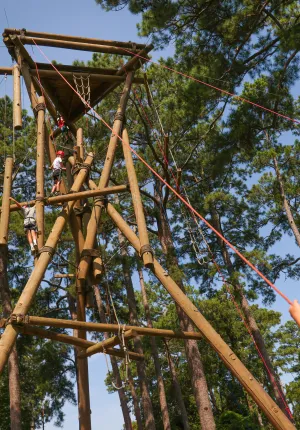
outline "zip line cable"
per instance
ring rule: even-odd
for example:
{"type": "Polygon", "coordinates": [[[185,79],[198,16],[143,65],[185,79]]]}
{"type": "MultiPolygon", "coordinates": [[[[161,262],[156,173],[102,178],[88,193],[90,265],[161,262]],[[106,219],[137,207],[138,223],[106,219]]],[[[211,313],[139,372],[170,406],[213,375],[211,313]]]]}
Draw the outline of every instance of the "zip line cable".
{"type": "MultiPolygon", "coordinates": [[[[152,168],[132,147],[123,140],[121,136],[117,135],[118,139],[122,142],[128,145],[129,148],[134,155],[163,183],[200,219],[219,237],[253,270],[275,291],[289,304],[292,305],[292,301],[282,292],[261,272],[237,249],[220,233],[198,212],[180,195],[177,191],[152,168]]],[[[78,96],[84,103],[86,103],[81,96],[67,80],[59,71],[42,50],[37,44],[32,37],[32,40],[41,53],[52,66],[54,69],[68,85],[78,96]]],[[[113,128],[89,105],[87,106],[94,112],[96,117],[108,128],[113,132],[113,128]]],[[[298,122],[297,120],[293,120],[287,116],[287,118],[293,121],[298,122]]],[[[272,112],[280,116],[283,116],[273,111],[272,112]]],[[[253,104],[252,102],[249,103],[253,104]]]]}

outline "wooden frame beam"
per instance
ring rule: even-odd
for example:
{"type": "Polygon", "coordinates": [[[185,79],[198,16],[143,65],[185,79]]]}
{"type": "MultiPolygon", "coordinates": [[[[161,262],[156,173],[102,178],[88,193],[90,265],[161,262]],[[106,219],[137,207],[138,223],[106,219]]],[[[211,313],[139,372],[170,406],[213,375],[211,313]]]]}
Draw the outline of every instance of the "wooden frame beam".
{"type": "Polygon", "coordinates": [[[23,45],[35,45],[34,40],[37,45],[51,47],[76,50],[87,51],[102,53],[114,54],[133,57],[133,56],[140,51],[132,48],[132,45],[128,50],[124,47],[103,45],[92,43],[86,43],[75,41],[71,41],[58,39],[42,38],[37,38],[33,40],[33,37],[21,36],[11,36],[14,37],[18,37],[23,45]]]}
{"type": "MultiPolygon", "coordinates": [[[[78,329],[88,331],[101,332],[110,332],[118,334],[120,329],[119,325],[115,324],[94,323],[88,322],[68,320],[53,318],[49,318],[25,315],[27,317],[19,316],[18,324],[34,326],[40,326],[73,329],[78,329]]],[[[158,337],[163,337],[171,339],[189,339],[200,340],[204,338],[199,332],[183,332],[179,330],[159,329],[153,328],[132,326],[127,324],[122,326],[125,330],[133,330],[139,335],[144,336],[146,335],[158,337]]],[[[6,319],[0,319],[0,328],[5,326],[6,322],[6,319]]]]}
{"type": "Polygon", "coordinates": [[[134,46],[138,49],[142,49],[146,47],[146,44],[119,41],[105,40],[94,38],[89,38],[77,36],[64,35],[60,34],[47,33],[43,32],[38,32],[22,29],[19,30],[10,28],[5,28],[3,34],[3,38],[7,35],[17,35],[21,36],[25,35],[34,38],[44,38],[58,40],[73,42],[78,42],[88,44],[98,44],[102,45],[124,47],[130,49],[134,46]]]}
{"type": "MultiPolygon", "coordinates": [[[[75,346],[84,350],[86,350],[91,347],[98,345],[97,343],[83,339],[77,337],[59,333],[30,326],[26,325],[15,325],[16,332],[26,335],[35,336],[46,339],[50,339],[59,342],[75,346]]],[[[121,358],[125,358],[125,355],[123,351],[116,349],[112,347],[108,347],[105,351],[106,354],[116,356],[121,358]]],[[[143,355],[128,351],[128,354],[131,360],[140,361],[144,359],[143,355]]],[[[103,351],[97,351],[100,352],[105,352],[103,351]]]]}
{"type": "MultiPolygon", "coordinates": [[[[87,348],[85,352],[82,352],[78,354],[78,358],[83,358],[88,357],[95,354],[96,353],[104,352],[109,348],[119,345],[122,341],[122,340],[119,336],[115,336],[110,338],[109,338],[97,343],[94,345],[87,348]]],[[[124,332],[124,341],[127,341],[137,336],[137,332],[131,329],[124,332]]]]}
{"type": "MultiPolygon", "coordinates": [[[[76,75],[81,76],[85,78],[88,77],[92,80],[96,80],[106,82],[124,82],[126,78],[125,74],[122,76],[107,74],[101,74],[82,72],[72,72],[60,71],[61,75],[68,79],[72,79],[73,81],[73,76],[76,75]]],[[[58,78],[58,73],[54,70],[39,70],[38,74],[42,78],[58,78]]],[[[144,84],[144,78],[134,78],[132,83],[139,84],[144,84]]],[[[37,76],[37,71],[34,69],[29,69],[32,76],[37,76]]]]}
{"type": "MultiPolygon", "coordinates": [[[[59,196],[55,196],[45,199],[45,205],[54,205],[60,203],[65,203],[71,201],[77,201],[86,198],[90,198],[112,194],[127,192],[129,191],[129,186],[125,185],[117,185],[119,186],[114,186],[101,189],[97,189],[84,191],[76,192],[68,194],[64,194],[59,196]]],[[[35,200],[30,200],[32,201],[24,202],[19,203],[22,206],[32,206],[35,204],[35,200]]],[[[15,204],[11,204],[10,207],[10,212],[15,212],[21,209],[15,204]]]]}

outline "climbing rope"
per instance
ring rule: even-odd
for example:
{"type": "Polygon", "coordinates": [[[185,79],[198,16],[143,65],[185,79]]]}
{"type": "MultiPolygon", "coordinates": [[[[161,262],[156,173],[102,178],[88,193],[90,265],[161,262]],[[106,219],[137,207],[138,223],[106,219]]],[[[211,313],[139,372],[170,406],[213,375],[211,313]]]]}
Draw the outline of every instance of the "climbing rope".
{"type": "Polygon", "coordinates": [[[73,78],[76,88],[78,94],[80,94],[82,101],[86,108],[90,103],[91,90],[90,89],[90,74],[86,77],[82,76],[84,75],[77,76],[73,73],[73,78]]]}

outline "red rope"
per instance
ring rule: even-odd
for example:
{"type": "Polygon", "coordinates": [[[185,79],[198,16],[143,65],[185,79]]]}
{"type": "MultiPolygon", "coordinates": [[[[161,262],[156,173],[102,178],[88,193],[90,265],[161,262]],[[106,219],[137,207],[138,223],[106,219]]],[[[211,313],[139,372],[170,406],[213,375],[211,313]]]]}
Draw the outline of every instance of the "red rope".
{"type": "MultiPolygon", "coordinates": [[[[229,285],[220,267],[215,259],[213,252],[210,247],[208,243],[205,241],[212,260],[224,284],[232,302],[234,305],[243,323],[246,328],[262,362],[271,380],[272,380],[278,391],[279,395],[290,418],[293,419],[293,416],[289,407],[285,399],[279,384],[276,379],[273,375],[260,349],[246,320],[243,312],[239,306],[232,293],[229,285]]],[[[173,177],[176,183],[176,188],[179,192],[178,186],[177,179],[174,175],[173,168],[170,164],[163,149],[159,143],[159,148],[164,158],[165,162],[173,177]]],[[[134,93],[150,126],[153,130],[153,123],[149,118],[134,88],[133,89],[134,93]]],[[[198,225],[194,212],[188,211],[196,225],[198,225]]],[[[184,189],[184,191],[186,198],[189,197],[184,189]]],[[[127,75],[126,68],[125,70],[127,75]]]]}
{"type": "MultiPolygon", "coordinates": [[[[289,299],[250,262],[220,233],[207,221],[173,188],[132,148],[128,143],[130,149],[142,162],[149,169],[188,207],[193,215],[196,215],[213,231],[251,268],[272,288],[291,305],[292,303],[289,299]]],[[[272,380],[273,376],[254,338],[250,328],[247,323],[242,312],[238,306],[233,296],[229,286],[223,275],[220,268],[215,260],[212,252],[209,247],[210,253],[211,251],[213,261],[217,268],[220,275],[241,318],[251,337],[253,342],[264,365],[272,380]]],[[[32,39],[35,44],[42,54],[62,78],[79,97],[82,101],[83,100],[81,96],[55,67],[35,42],[34,39],[32,39]]],[[[290,417],[293,419],[291,412],[275,379],[274,382],[279,392],[281,398],[290,417]]],[[[101,121],[113,132],[112,127],[85,101],[83,102],[93,111],[100,121],[101,121]]],[[[118,135],[116,136],[123,142],[123,138],[118,135]]]]}
{"type": "Polygon", "coordinates": [[[125,51],[148,62],[150,62],[158,66],[182,76],[211,88],[228,95],[239,100],[269,112],[273,114],[296,123],[300,125],[300,121],[280,113],[256,103],[249,100],[245,98],[215,86],[189,75],[167,66],[158,63],[148,58],[144,57],[129,50],[124,48],[121,48],[125,51]]]}
{"type": "MultiPolygon", "coordinates": [[[[198,212],[170,185],[132,148],[128,143],[129,148],[142,163],[162,182],[201,220],[235,252],[249,267],[253,270],[275,291],[289,304],[292,305],[291,300],[283,293],[264,275],[239,251],[220,233],[198,212]]],[[[46,55],[36,43],[34,39],[32,38],[33,41],[42,54],[66,83],[79,97],[95,114],[99,120],[103,122],[106,126],[108,128],[113,132],[112,127],[90,106],[81,96],[76,90],[59,71],[52,63],[46,55]]],[[[122,136],[117,135],[118,138],[123,142],[122,136]]]]}

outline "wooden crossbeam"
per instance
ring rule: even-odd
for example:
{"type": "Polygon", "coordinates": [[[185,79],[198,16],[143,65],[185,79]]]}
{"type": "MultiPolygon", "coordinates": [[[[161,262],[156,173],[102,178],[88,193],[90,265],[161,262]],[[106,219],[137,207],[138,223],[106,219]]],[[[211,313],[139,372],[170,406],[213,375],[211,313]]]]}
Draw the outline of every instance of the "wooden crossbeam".
{"type": "MultiPolygon", "coordinates": [[[[78,354],[78,358],[83,358],[88,357],[95,354],[96,353],[105,352],[108,348],[113,347],[119,345],[122,341],[122,339],[118,336],[114,336],[103,341],[95,344],[94,345],[87,348],[85,352],[81,352],[78,354]]],[[[125,341],[133,338],[137,336],[138,335],[136,331],[131,329],[124,332],[124,339],[125,341]]]]}
{"type": "MultiPolygon", "coordinates": [[[[128,191],[129,189],[127,185],[121,185],[117,186],[109,187],[101,189],[91,190],[73,193],[57,196],[47,198],[45,202],[46,205],[54,205],[58,203],[63,203],[76,200],[80,200],[86,198],[112,194],[124,192],[128,191]]],[[[35,204],[35,200],[30,200],[32,201],[24,202],[19,203],[22,206],[32,206],[35,204]]],[[[21,209],[15,204],[12,205],[10,205],[10,212],[17,211],[21,209]]]]}
{"type": "Polygon", "coordinates": [[[13,73],[13,68],[11,67],[0,67],[0,75],[12,75],[13,73]]]}
{"type": "Polygon", "coordinates": [[[65,278],[73,278],[76,276],[73,274],[54,274],[54,278],[58,279],[65,278]]]}
{"type": "MultiPolygon", "coordinates": [[[[99,82],[103,81],[104,82],[122,82],[126,80],[126,76],[119,76],[113,75],[101,74],[82,72],[72,72],[60,71],[61,75],[68,79],[73,79],[74,75],[81,76],[84,78],[90,77],[90,80],[96,80],[99,82]]],[[[30,73],[34,76],[38,76],[38,75],[42,78],[57,78],[59,77],[58,73],[54,70],[41,70],[37,73],[36,69],[30,69],[30,73]]],[[[144,84],[144,78],[134,78],[132,83],[139,84],[144,84]]]]}
{"type": "MultiPolygon", "coordinates": [[[[78,329],[87,331],[119,333],[120,326],[116,324],[111,324],[97,323],[78,321],[32,316],[27,315],[25,320],[21,318],[22,324],[29,324],[32,326],[45,326],[61,328],[78,329]]],[[[140,327],[128,325],[124,325],[124,330],[134,330],[137,334],[142,336],[147,335],[159,337],[182,339],[189,339],[200,340],[203,338],[201,334],[197,332],[184,332],[179,330],[157,329],[156,328],[140,327]]],[[[0,319],[0,328],[5,326],[6,319],[0,319]]]]}
{"type": "MultiPolygon", "coordinates": [[[[71,41],[58,39],[42,38],[36,38],[35,41],[37,45],[67,49],[87,51],[103,53],[114,54],[125,56],[134,56],[138,51],[131,46],[128,50],[123,47],[108,45],[103,45],[92,43],[86,43],[75,41],[71,41]]],[[[23,45],[35,45],[34,41],[32,37],[22,36],[21,39],[23,45]]],[[[18,36],[11,36],[14,37],[20,37],[18,36]]]]}
{"type": "MultiPolygon", "coordinates": [[[[85,350],[94,346],[98,345],[97,343],[83,339],[77,337],[59,333],[54,332],[27,325],[14,325],[14,328],[20,333],[25,335],[36,336],[42,338],[49,339],[63,343],[72,345],[85,350]]],[[[105,354],[116,356],[121,358],[125,358],[125,355],[123,351],[118,349],[114,349],[112,344],[110,347],[105,348],[105,354]]],[[[128,350],[128,354],[131,360],[140,361],[144,359],[144,355],[129,351],[128,350]]],[[[103,352],[102,350],[97,352],[103,352]]]]}
{"type": "MultiPolygon", "coordinates": [[[[133,42],[129,42],[106,40],[100,39],[66,35],[41,32],[37,32],[28,30],[23,30],[25,29],[20,30],[9,28],[5,28],[2,36],[11,35],[25,35],[29,37],[36,38],[44,38],[58,40],[83,43],[92,44],[97,44],[111,46],[115,46],[129,48],[133,48],[133,42]]],[[[146,47],[146,44],[136,43],[135,44],[136,49],[142,49],[146,47]]]]}

